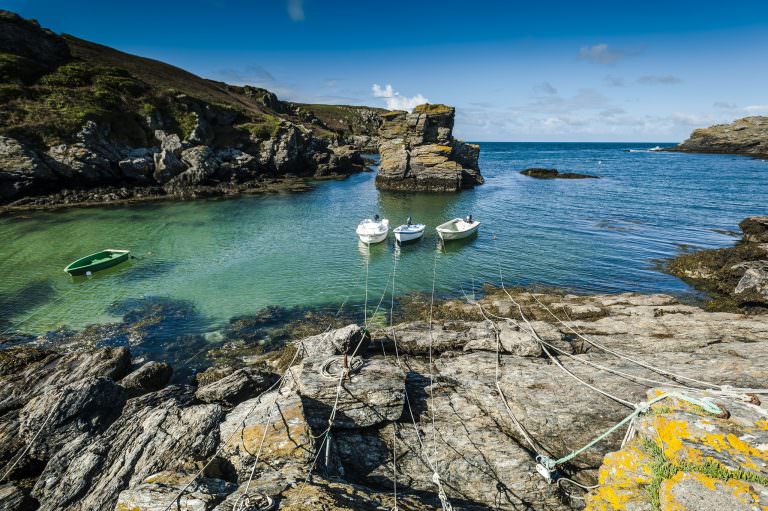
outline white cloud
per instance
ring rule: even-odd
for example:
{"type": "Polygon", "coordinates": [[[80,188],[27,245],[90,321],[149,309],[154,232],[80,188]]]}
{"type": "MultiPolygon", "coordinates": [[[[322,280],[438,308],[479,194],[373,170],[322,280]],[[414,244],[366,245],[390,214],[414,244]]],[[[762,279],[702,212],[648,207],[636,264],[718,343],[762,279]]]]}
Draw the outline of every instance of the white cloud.
{"type": "Polygon", "coordinates": [[[637,83],[649,85],[670,85],[682,83],[683,80],[676,76],[672,75],[664,75],[660,76],[654,75],[645,75],[641,76],[637,79],[637,83]]]}
{"type": "Polygon", "coordinates": [[[762,114],[768,114],[768,104],[764,105],[750,105],[743,108],[743,110],[749,114],[753,115],[762,114]]]}
{"type": "Polygon", "coordinates": [[[391,84],[387,84],[383,89],[379,84],[373,84],[372,87],[373,96],[376,97],[383,98],[386,103],[386,107],[391,110],[410,110],[416,106],[422,104],[427,103],[430,101],[421,94],[410,97],[402,96],[399,92],[395,91],[391,84]]]}
{"type": "Polygon", "coordinates": [[[303,0],[287,0],[287,11],[289,16],[291,20],[296,21],[303,21],[305,18],[303,0]]]}
{"type": "Polygon", "coordinates": [[[581,47],[578,55],[579,59],[586,60],[596,63],[603,64],[612,64],[622,59],[627,53],[623,50],[609,48],[608,44],[602,43],[591,46],[587,46],[581,47]]]}

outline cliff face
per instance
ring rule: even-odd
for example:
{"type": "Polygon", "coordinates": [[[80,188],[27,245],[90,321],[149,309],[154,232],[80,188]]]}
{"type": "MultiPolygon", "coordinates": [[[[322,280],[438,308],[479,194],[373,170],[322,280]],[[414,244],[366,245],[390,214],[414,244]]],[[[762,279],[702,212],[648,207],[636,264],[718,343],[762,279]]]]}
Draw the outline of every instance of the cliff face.
{"type": "Polygon", "coordinates": [[[763,157],[768,157],[768,116],[752,116],[736,120],[732,123],[716,125],[706,128],[696,129],[687,140],[669,150],[684,152],[739,154],[763,157]]]}
{"type": "Polygon", "coordinates": [[[117,188],[124,199],[139,194],[190,196],[200,193],[227,193],[290,174],[300,176],[344,175],[365,168],[358,152],[370,148],[379,126],[378,109],[347,106],[304,105],[280,101],[271,91],[254,87],[238,87],[201,78],[174,66],[128,54],[70,36],[59,36],[10,12],[0,10],[0,203],[36,204],[40,199],[33,197],[70,190],[111,189],[102,193],[107,202],[117,188]]]}
{"type": "Polygon", "coordinates": [[[479,146],[454,139],[452,133],[454,123],[455,109],[449,106],[424,104],[416,107],[411,113],[395,111],[382,115],[383,123],[379,131],[379,150],[381,161],[376,183],[379,188],[393,190],[454,192],[484,183],[478,167],[479,146]]]}

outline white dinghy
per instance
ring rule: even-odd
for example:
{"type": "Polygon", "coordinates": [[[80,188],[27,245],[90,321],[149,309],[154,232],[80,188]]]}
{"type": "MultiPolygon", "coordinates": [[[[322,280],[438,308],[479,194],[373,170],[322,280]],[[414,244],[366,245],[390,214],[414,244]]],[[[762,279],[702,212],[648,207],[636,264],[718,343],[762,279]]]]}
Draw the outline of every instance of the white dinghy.
{"type": "Polygon", "coordinates": [[[471,215],[466,218],[467,219],[456,218],[440,225],[436,229],[440,238],[444,241],[454,240],[466,238],[476,233],[481,223],[472,219],[471,215]]]}
{"type": "Polygon", "coordinates": [[[384,241],[387,237],[389,230],[389,221],[386,219],[380,219],[377,214],[373,219],[366,219],[360,222],[357,228],[356,233],[361,241],[366,244],[374,244],[384,241]]]}
{"type": "Polygon", "coordinates": [[[393,230],[396,238],[397,242],[401,243],[420,239],[423,235],[426,227],[424,224],[413,224],[410,217],[409,217],[406,224],[399,226],[393,230]]]}

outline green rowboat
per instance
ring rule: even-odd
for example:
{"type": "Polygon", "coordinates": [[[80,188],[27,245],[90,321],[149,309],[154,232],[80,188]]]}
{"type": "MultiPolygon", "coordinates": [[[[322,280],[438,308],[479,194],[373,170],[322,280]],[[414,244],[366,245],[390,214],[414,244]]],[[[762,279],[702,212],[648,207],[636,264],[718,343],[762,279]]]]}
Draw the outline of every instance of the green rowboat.
{"type": "Polygon", "coordinates": [[[127,260],[130,255],[130,251],[126,250],[120,250],[108,249],[86,256],[74,261],[63,270],[73,276],[86,274],[88,272],[92,273],[101,270],[114,266],[127,260]]]}

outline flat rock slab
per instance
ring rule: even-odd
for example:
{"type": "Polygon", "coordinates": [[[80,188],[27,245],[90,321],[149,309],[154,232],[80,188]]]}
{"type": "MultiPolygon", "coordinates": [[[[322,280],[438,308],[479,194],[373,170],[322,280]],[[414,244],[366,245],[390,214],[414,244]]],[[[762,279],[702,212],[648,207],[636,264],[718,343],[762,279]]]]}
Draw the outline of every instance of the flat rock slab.
{"type": "MultiPolygon", "coordinates": [[[[405,401],[405,374],[395,363],[385,360],[372,359],[364,361],[362,367],[349,378],[344,380],[338,393],[338,405],[333,427],[338,428],[361,428],[399,419],[402,413],[405,401]]],[[[322,358],[303,359],[300,369],[294,371],[298,387],[310,425],[314,428],[322,430],[327,427],[331,411],[336,401],[339,381],[337,377],[329,378],[321,376],[321,368],[326,359],[322,358]]]]}

